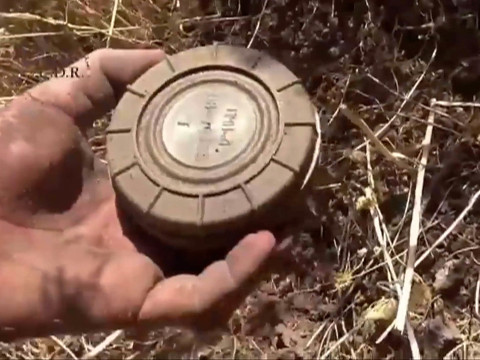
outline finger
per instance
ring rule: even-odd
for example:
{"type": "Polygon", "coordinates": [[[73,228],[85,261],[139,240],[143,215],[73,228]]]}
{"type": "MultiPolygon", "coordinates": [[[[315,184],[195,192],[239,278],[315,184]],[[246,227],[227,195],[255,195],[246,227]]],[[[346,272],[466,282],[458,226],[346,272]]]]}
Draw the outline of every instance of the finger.
{"type": "MultiPolygon", "coordinates": [[[[90,127],[93,121],[115,107],[127,85],[133,82],[147,70],[164,59],[165,55],[162,50],[124,50],[102,49],[93,52],[70,66],[65,71],[66,77],[52,79],[33,88],[16,102],[28,107],[28,102],[37,101],[55,107],[72,118],[81,129],[90,127]]],[[[16,106],[14,101],[12,106],[16,106]]]]}
{"type": "Polygon", "coordinates": [[[187,275],[181,275],[170,278],[158,284],[149,294],[139,314],[139,321],[148,324],[160,324],[183,325],[208,328],[218,325],[228,319],[233,311],[241,304],[252,288],[275,248],[275,238],[268,232],[261,232],[246,237],[228,254],[225,260],[214,263],[204,270],[199,276],[187,275]]]}

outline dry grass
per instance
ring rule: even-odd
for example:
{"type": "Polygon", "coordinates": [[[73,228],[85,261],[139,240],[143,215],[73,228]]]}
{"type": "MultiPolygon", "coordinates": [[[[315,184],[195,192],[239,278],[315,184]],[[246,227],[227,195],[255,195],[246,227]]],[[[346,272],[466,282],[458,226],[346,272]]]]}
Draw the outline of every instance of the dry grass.
{"type": "Polygon", "coordinates": [[[446,6],[451,2],[388,2],[383,7],[375,0],[350,2],[341,0],[315,1],[270,0],[252,1],[249,10],[226,7],[236,1],[214,1],[208,14],[200,11],[194,1],[169,1],[2,0],[0,7],[0,106],[43,79],[38,72],[66,65],[94,49],[107,46],[127,48],[162,47],[170,53],[216,41],[255,47],[269,52],[298,73],[319,108],[322,133],[320,164],[310,178],[313,188],[310,204],[315,215],[307,232],[298,238],[292,256],[295,260],[288,277],[276,275],[251,296],[230,322],[230,333],[194,335],[167,328],[140,340],[124,332],[32,340],[18,344],[0,344],[0,357],[12,359],[51,358],[212,358],[410,358],[472,358],[480,356],[480,262],[480,236],[476,219],[479,213],[480,106],[474,99],[480,89],[480,37],[477,5],[446,6]]]}

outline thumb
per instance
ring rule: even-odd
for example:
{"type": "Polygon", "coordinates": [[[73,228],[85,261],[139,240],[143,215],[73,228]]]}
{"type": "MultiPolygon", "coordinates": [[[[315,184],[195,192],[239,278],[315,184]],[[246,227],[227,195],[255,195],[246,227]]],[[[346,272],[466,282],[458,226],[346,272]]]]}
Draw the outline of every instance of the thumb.
{"type": "Polygon", "coordinates": [[[158,49],[144,50],[102,49],[93,52],[70,66],[69,72],[74,71],[76,75],[63,78],[54,78],[35,87],[21,97],[13,101],[12,105],[21,108],[32,106],[39,102],[44,105],[48,104],[69,116],[80,129],[86,129],[90,127],[94,120],[102,116],[116,106],[126,87],[153,66],[164,60],[166,56],[164,52],[158,49]]]}
{"type": "Polygon", "coordinates": [[[228,254],[224,260],[213,263],[197,276],[191,275],[180,275],[169,278],[156,285],[148,295],[139,314],[139,321],[143,324],[150,325],[161,324],[187,326],[199,329],[206,329],[225,324],[233,312],[244,300],[253,289],[259,279],[259,275],[266,270],[266,266],[275,249],[275,239],[270,232],[260,232],[246,237],[228,254]]]}

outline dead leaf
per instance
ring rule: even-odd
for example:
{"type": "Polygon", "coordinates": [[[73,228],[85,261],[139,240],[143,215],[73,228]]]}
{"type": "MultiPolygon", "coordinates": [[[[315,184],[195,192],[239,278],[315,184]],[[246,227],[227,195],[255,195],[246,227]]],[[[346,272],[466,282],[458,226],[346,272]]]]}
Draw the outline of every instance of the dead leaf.
{"type": "Polygon", "coordinates": [[[308,294],[304,293],[300,293],[295,295],[294,294],[292,301],[292,305],[295,310],[298,310],[304,312],[310,312],[314,310],[317,306],[318,301],[314,301],[314,299],[308,294]]]}
{"type": "Polygon", "coordinates": [[[340,304],[338,303],[330,303],[326,304],[322,304],[318,306],[318,310],[321,315],[332,315],[338,312],[340,308],[340,304]]]}
{"type": "Polygon", "coordinates": [[[417,281],[413,284],[410,296],[409,307],[409,311],[419,314],[424,314],[427,312],[432,300],[432,293],[430,287],[422,281],[417,281]]]}
{"type": "Polygon", "coordinates": [[[373,209],[378,203],[377,199],[377,195],[375,193],[370,187],[366,187],[364,190],[365,192],[365,196],[360,196],[355,203],[355,207],[357,211],[363,211],[373,209]]]}
{"type": "Polygon", "coordinates": [[[341,177],[340,179],[334,176],[329,169],[325,166],[320,165],[316,167],[314,172],[313,172],[311,177],[309,183],[311,187],[316,188],[328,187],[328,186],[336,183],[341,182],[341,177]]]}
{"type": "Polygon", "coordinates": [[[436,318],[432,319],[426,321],[425,326],[425,333],[424,337],[425,343],[429,348],[439,349],[441,353],[445,353],[452,349],[461,339],[461,335],[459,331],[456,327],[451,321],[446,325],[441,316],[437,316],[436,318]]]}
{"type": "Polygon", "coordinates": [[[257,305],[257,307],[253,313],[249,315],[243,329],[244,334],[248,336],[269,337],[273,335],[275,326],[282,322],[283,318],[288,312],[286,308],[286,304],[282,302],[271,300],[263,301],[257,305]]]}
{"type": "Polygon", "coordinates": [[[187,17],[189,17],[198,16],[202,14],[201,9],[210,6],[210,1],[202,1],[199,3],[194,1],[186,0],[177,0],[178,9],[180,10],[180,13],[187,17]]]}
{"type": "Polygon", "coordinates": [[[290,349],[286,348],[288,349],[282,349],[278,350],[271,354],[267,357],[266,358],[274,360],[294,360],[302,358],[299,355],[294,349],[290,349]]]}
{"type": "Polygon", "coordinates": [[[275,328],[275,332],[279,335],[280,335],[282,341],[285,347],[292,347],[299,343],[301,340],[300,335],[298,334],[293,330],[289,327],[282,323],[278,324],[275,328]]]}
{"type": "Polygon", "coordinates": [[[465,131],[466,136],[475,138],[476,139],[480,138],[480,119],[477,115],[469,124],[467,124],[465,131]]]}
{"type": "Polygon", "coordinates": [[[353,279],[353,275],[352,272],[346,271],[342,272],[337,272],[334,277],[335,279],[335,287],[338,289],[342,289],[348,287],[352,284],[353,279]]]}
{"type": "Polygon", "coordinates": [[[436,291],[444,291],[453,288],[464,280],[464,269],[462,269],[462,263],[458,260],[448,260],[443,266],[435,275],[435,280],[433,286],[436,291]]]}
{"type": "Polygon", "coordinates": [[[361,151],[353,150],[349,155],[350,161],[351,159],[354,163],[361,164],[366,164],[367,160],[366,159],[366,155],[365,153],[361,151]]]}
{"type": "Polygon", "coordinates": [[[390,298],[382,298],[371,305],[366,311],[364,315],[364,320],[379,321],[389,321],[394,319],[396,314],[397,310],[398,303],[396,299],[390,298]]]}

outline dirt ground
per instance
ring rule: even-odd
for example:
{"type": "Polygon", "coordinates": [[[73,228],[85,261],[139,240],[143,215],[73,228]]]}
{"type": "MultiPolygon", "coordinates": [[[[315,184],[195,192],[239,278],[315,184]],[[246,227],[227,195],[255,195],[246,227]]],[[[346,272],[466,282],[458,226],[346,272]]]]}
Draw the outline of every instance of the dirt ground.
{"type": "MultiPolygon", "coordinates": [[[[142,339],[122,332],[58,338],[36,339],[16,344],[0,344],[0,357],[13,359],[106,358],[138,359],[163,358],[309,359],[314,358],[439,358],[470,359],[480,357],[480,236],[476,219],[480,213],[480,203],[476,203],[480,186],[480,104],[474,102],[480,90],[480,2],[473,0],[236,0],[196,1],[126,0],[120,1],[88,0],[0,0],[0,105],[43,79],[39,72],[67,65],[92,50],[106,46],[128,48],[160,47],[171,53],[214,42],[249,46],[269,52],[300,76],[320,111],[322,134],[321,157],[312,182],[314,186],[309,203],[314,217],[306,232],[296,239],[287,276],[274,275],[255,292],[231,320],[228,330],[207,334],[191,334],[167,328],[142,339]],[[409,320],[402,333],[394,320],[406,310],[409,320]],[[413,273],[413,287],[404,286],[404,279],[413,273]],[[418,237],[418,247],[409,252],[410,243],[418,237]]],[[[100,156],[104,148],[102,143],[94,145],[100,156]]]]}

